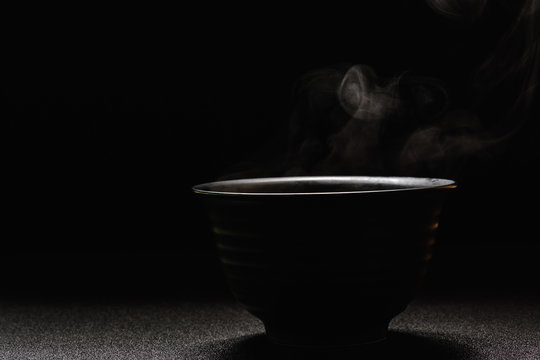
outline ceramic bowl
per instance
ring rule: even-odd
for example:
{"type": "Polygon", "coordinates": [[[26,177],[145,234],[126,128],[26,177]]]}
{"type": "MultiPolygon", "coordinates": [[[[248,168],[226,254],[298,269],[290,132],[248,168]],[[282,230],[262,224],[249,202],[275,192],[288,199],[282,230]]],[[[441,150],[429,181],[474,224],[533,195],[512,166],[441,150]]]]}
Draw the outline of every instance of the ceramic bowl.
{"type": "Polygon", "coordinates": [[[289,177],[230,180],[196,185],[193,190],[205,204],[213,229],[222,264],[232,293],[245,308],[263,322],[269,339],[276,343],[293,346],[318,347],[359,345],[384,340],[390,320],[405,309],[422,280],[431,254],[443,202],[449,190],[456,186],[452,180],[427,178],[326,176],[322,177],[289,177]]]}

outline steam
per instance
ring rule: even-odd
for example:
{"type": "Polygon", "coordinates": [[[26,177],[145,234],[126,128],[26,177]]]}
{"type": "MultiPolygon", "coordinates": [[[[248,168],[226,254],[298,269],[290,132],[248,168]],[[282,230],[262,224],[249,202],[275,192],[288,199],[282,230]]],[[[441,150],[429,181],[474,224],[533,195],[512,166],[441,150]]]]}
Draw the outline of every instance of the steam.
{"type": "MultiPolygon", "coordinates": [[[[509,103],[507,114],[500,116],[501,121],[487,122],[471,111],[463,109],[447,113],[441,122],[420,128],[411,135],[403,149],[400,160],[402,167],[415,173],[420,170],[431,171],[444,169],[450,176],[454,176],[459,170],[461,163],[471,156],[481,156],[503,145],[517,133],[531,116],[533,105],[538,99],[538,89],[540,58],[540,0],[525,0],[513,24],[503,35],[497,46],[477,70],[473,87],[477,102],[488,107],[493,107],[491,96],[501,89],[514,89],[513,94],[506,92],[509,103]]],[[[428,4],[439,13],[454,20],[470,22],[479,18],[490,4],[484,0],[472,1],[450,0],[427,0],[428,4]]]]}
{"type": "Polygon", "coordinates": [[[379,120],[387,116],[398,108],[399,101],[397,97],[397,80],[393,80],[389,83],[384,85],[377,84],[377,78],[373,69],[364,65],[358,65],[350,68],[344,76],[338,89],[338,97],[342,107],[352,118],[377,124],[379,120]]]}
{"type": "Polygon", "coordinates": [[[452,111],[444,115],[441,121],[419,128],[412,133],[403,147],[399,157],[400,171],[408,175],[426,174],[430,176],[456,177],[467,159],[472,156],[478,156],[485,155],[490,144],[497,143],[488,136],[479,119],[474,113],[463,109],[452,111]]]}
{"type": "Polygon", "coordinates": [[[492,53],[478,69],[477,81],[476,86],[481,89],[489,89],[493,91],[501,87],[510,87],[515,88],[515,98],[510,110],[513,118],[519,117],[522,122],[537,99],[540,76],[539,72],[540,62],[540,0],[525,0],[522,7],[519,11],[515,21],[510,28],[502,37],[500,41],[492,53]]]}
{"type": "MultiPolygon", "coordinates": [[[[288,132],[289,136],[284,157],[272,167],[254,168],[249,172],[238,173],[228,177],[311,175],[390,175],[456,177],[464,163],[472,157],[484,156],[511,138],[531,116],[533,106],[537,106],[540,57],[540,0],[523,0],[510,26],[489,55],[476,69],[471,85],[473,109],[457,108],[453,105],[444,85],[440,80],[423,77],[408,72],[389,77],[378,76],[374,69],[366,65],[340,65],[306,74],[298,83],[294,91],[296,107],[291,116],[288,132]],[[506,94],[508,113],[493,121],[475,110],[478,108],[492,107],[492,98],[499,92],[506,94]]],[[[427,4],[440,15],[463,24],[478,22],[489,10],[493,2],[486,0],[426,0],[427,4]]],[[[513,0],[500,0],[499,5],[516,6],[513,0]]]]}
{"type": "Polygon", "coordinates": [[[440,81],[406,73],[392,78],[379,77],[373,69],[366,65],[355,65],[344,71],[328,70],[329,76],[321,76],[321,70],[303,79],[309,86],[309,91],[302,92],[298,102],[300,110],[296,112],[291,121],[294,136],[290,144],[286,175],[359,174],[382,175],[451,175],[459,166],[461,158],[479,151],[485,144],[480,123],[474,115],[464,110],[448,112],[449,100],[445,87],[440,81]]]}
{"type": "Polygon", "coordinates": [[[342,78],[337,89],[337,99],[341,107],[350,118],[339,130],[329,136],[327,140],[328,148],[328,153],[314,169],[318,172],[345,173],[350,172],[355,173],[368,170],[372,172],[380,172],[383,167],[379,146],[380,139],[390,118],[400,110],[400,101],[398,93],[399,80],[397,78],[386,81],[379,79],[373,69],[366,65],[357,65],[350,68],[342,78]]]}
{"type": "Polygon", "coordinates": [[[426,3],[434,10],[442,15],[459,22],[471,23],[477,20],[481,15],[485,9],[488,0],[426,0],[426,3]]]}
{"type": "MultiPolygon", "coordinates": [[[[470,109],[453,107],[444,85],[441,81],[406,73],[390,78],[379,77],[373,69],[366,65],[357,65],[344,69],[320,70],[305,77],[298,98],[301,109],[296,111],[291,120],[292,134],[285,174],[364,174],[456,177],[465,163],[473,157],[484,157],[515,135],[530,115],[532,107],[537,100],[540,58],[540,0],[526,0],[513,22],[489,57],[478,68],[472,85],[474,100],[480,108],[483,104],[492,108],[492,95],[500,89],[516,89],[508,95],[508,113],[495,122],[470,109]]],[[[464,24],[477,21],[490,6],[488,0],[426,0],[429,6],[445,17],[464,24]]]]}
{"type": "MultiPolygon", "coordinates": [[[[517,115],[523,117],[530,109],[538,92],[540,56],[540,0],[524,0],[519,2],[512,0],[489,1],[485,0],[426,0],[427,4],[438,13],[450,19],[462,22],[472,22],[477,20],[495,4],[502,8],[504,12],[516,13],[515,18],[511,23],[492,52],[478,68],[475,81],[476,92],[480,97],[488,95],[499,87],[514,87],[516,96],[510,110],[514,119],[517,115]]],[[[518,127],[510,124],[515,131],[518,127]]],[[[512,135],[511,131],[505,135],[512,135]]]]}

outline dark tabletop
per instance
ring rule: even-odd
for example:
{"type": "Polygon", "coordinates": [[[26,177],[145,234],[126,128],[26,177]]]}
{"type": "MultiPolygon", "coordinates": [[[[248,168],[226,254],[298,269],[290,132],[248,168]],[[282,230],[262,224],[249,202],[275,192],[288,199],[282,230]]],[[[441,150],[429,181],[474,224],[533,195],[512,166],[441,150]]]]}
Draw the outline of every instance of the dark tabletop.
{"type": "Polygon", "coordinates": [[[226,296],[183,299],[138,300],[128,299],[72,300],[59,299],[39,300],[3,299],[0,304],[0,359],[22,359],[260,359],[309,358],[347,359],[372,358],[460,359],[540,359],[540,296],[529,292],[487,293],[439,292],[419,295],[406,310],[391,322],[389,338],[386,342],[358,349],[320,351],[308,353],[295,349],[284,349],[268,344],[263,335],[263,325],[226,296]]]}

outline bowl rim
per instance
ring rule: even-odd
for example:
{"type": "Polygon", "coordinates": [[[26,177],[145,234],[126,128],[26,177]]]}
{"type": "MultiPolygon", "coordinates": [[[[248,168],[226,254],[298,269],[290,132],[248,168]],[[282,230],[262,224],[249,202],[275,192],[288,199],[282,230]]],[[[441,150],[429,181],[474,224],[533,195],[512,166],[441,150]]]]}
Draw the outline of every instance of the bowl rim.
{"type": "Polygon", "coordinates": [[[430,190],[439,189],[452,189],[458,187],[454,180],[440,178],[420,177],[382,176],[294,176],[292,177],[272,177],[248,178],[216,181],[203,183],[193,186],[192,190],[195,194],[219,196],[248,197],[259,197],[263,196],[272,197],[284,197],[333,195],[364,194],[430,190]],[[234,191],[212,190],[211,188],[217,185],[256,184],[263,184],[285,182],[292,182],[305,181],[350,182],[359,181],[397,185],[395,184],[415,183],[419,186],[409,186],[401,188],[366,190],[334,191],[289,192],[242,192],[234,191]],[[419,185],[422,183],[426,185],[419,185]]]}

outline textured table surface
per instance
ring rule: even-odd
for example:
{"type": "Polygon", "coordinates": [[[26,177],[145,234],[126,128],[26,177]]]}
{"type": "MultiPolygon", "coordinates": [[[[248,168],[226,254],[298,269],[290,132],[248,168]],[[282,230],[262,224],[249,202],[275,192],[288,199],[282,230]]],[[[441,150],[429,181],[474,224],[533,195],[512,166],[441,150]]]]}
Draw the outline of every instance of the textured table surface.
{"type": "Polygon", "coordinates": [[[540,296],[522,293],[501,295],[492,294],[472,295],[421,295],[401,314],[391,322],[389,341],[361,349],[308,353],[276,347],[265,342],[261,323],[227,298],[214,299],[121,301],[117,300],[81,301],[52,300],[42,301],[1,300],[0,305],[0,359],[197,359],[281,359],[285,358],[372,359],[398,358],[439,359],[540,359],[540,296]]]}

